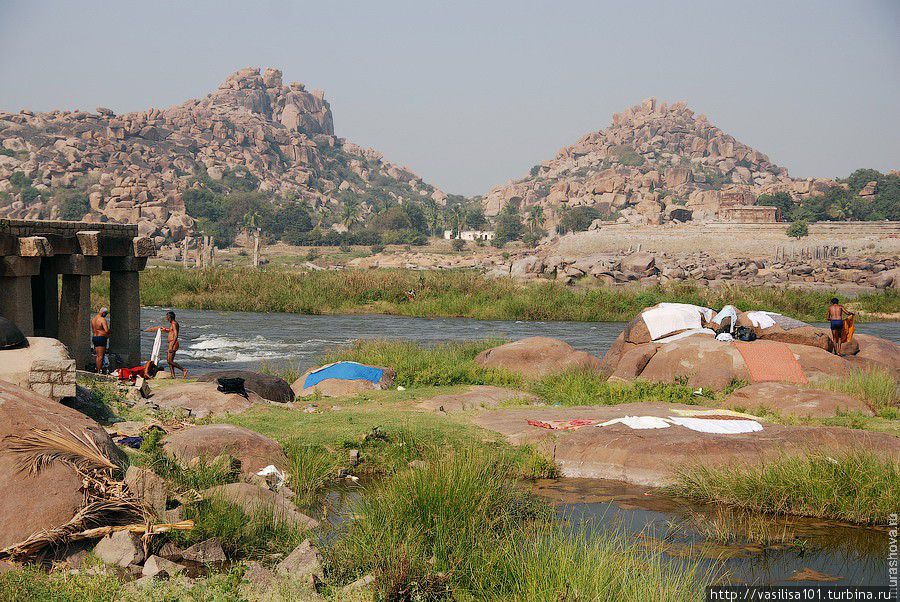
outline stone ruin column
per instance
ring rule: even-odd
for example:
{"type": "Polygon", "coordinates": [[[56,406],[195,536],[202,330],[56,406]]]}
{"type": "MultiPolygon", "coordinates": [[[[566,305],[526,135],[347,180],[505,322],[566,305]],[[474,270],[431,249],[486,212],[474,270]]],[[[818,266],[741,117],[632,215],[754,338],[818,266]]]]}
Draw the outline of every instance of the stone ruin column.
{"type": "Polygon", "coordinates": [[[32,293],[32,277],[38,275],[40,271],[40,258],[7,256],[0,258],[0,315],[14,323],[22,332],[26,336],[34,336],[34,323],[32,293]]]}
{"type": "Polygon", "coordinates": [[[121,356],[127,368],[142,364],[141,349],[141,339],[139,273],[146,266],[146,258],[128,257],[104,257],[104,268],[110,272],[110,296],[111,332],[110,351],[121,356]]]}
{"type": "Polygon", "coordinates": [[[90,348],[90,321],[91,317],[90,290],[91,277],[87,275],[73,274],[63,274],[62,279],[62,288],[60,302],[60,309],[59,340],[66,346],[75,362],[78,369],[84,369],[89,366],[91,357],[90,348]]]}

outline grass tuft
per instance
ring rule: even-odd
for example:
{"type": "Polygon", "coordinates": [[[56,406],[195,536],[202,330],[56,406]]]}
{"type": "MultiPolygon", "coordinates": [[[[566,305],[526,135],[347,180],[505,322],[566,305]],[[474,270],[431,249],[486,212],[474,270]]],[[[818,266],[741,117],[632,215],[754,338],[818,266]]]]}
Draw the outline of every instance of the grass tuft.
{"type": "Polygon", "coordinates": [[[668,488],[669,493],[691,499],[775,514],[790,514],[837,520],[866,525],[888,525],[888,516],[900,507],[900,465],[894,461],[880,458],[871,452],[853,451],[837,458],[820,455],[801,457],[785,457],[761,467],[729,466],[716,468],[696,467],[679,470],[676,484],[668,488]]]}
{"type": "Polygon", "coordinates": [[[887,369],[879,368],[869,368],[864,370],[854,370],[849,375],[833,376],[824,382],[822,387],[829,390],[845,394],[865,401],[879,417],[893,419],[900,419],[900,395],[898,391],[900,384],[887,369]]]}

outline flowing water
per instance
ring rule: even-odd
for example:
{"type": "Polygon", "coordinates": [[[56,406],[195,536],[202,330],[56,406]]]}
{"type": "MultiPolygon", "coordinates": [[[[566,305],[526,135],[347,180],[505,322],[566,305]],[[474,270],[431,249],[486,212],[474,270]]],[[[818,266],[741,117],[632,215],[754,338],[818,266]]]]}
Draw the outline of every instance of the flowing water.
{"type": "MultiPolygon", "coordinates": [[[[325,316],[273,313],[231,312],[183,309],[176,312],[182,328],[181,348],[177,357],[192,373],[234,368],[257,369],[261,362],[293,368],[301,372],[313,366],[324,352],[359,339],[404,339],[426,344],[453,341],[498,338],[513,340],[534,336],[547,336],[565,340],[576,348],[602,357],[625,325],[618,322],[562,322],[482,321],[466,318],[418,318],[377,315],[325,316]]],[[[864,323],[856,331],[883,337],[900,342],[900,322],[864,323]]],[[[142,326],[161,325],[165,309],[148,307],[142,309],[142,326]]],[[[143,357],[149,357],[154,337],[153,333],[144,333],[142,340],[143,357]]]]}

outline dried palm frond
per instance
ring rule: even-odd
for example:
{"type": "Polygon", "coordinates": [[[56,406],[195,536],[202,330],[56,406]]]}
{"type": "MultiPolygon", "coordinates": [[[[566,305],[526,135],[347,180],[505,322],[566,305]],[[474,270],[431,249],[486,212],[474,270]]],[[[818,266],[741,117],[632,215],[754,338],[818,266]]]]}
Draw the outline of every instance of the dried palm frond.
{"type": "Polygon", "coordinates": [[[72,519],[63,525],[38,532],[21,542],[0,551],[0,558],[22,558],[35,556],[48,547],[60,546],[69,542],[79,533],[105,525],[116,524],[127,524],[137,520],[144,520],[144,511],[142,506],[133,499],[97,499],[82,507],[72,519]]]}
{"type": "Polygon", "coordinates": [[[33,473],[39,472],[57,459],[66,462],[83,474],[99,470],[120,470],[122,465],[105,455],[95,440],[84,430],[80,436],[66,428],[67,435],[58,431],[33,429],[29,434],[7,438],[7,446],[12,452],[22,454],[19,463],[20,470],[29,470],[33,473]]]}

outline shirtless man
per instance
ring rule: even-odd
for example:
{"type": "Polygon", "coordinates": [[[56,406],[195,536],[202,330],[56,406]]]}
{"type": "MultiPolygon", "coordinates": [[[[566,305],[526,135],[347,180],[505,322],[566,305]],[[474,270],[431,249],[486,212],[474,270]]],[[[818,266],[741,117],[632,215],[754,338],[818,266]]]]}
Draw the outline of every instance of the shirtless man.
{"type": "Polygon", "coordinates": [[[830,323],[831,331],[835,349],[835,353],[840,356],[841,355],[842,335],[845,315],[850,316],[855,315],[847,310],[839,302],[839,298],[833,298],[826,314],[826,318],[830,323]]]}
{"type": "Polygon", "coordinates": [[[92,345],[94,346],[96,371],[98,373],[102,372],[104,359],[108,345],[108,341],[110,333],[108,322],[106,318],[109,312],[108,308],[104,307],[91,319],[92,339],[92,345]]]}
{"type": "Polygon", "coordinates": [[[174,311],[168,311],[166,314],[166,319],[169,323],[169,327],[152,327],[147,329],[148,333],[161,330],[168,334],[167,361],[172,377],[175,378],[175,368],[181,369],[183,378],[186,378],[187,370],[183,367],[174,361],[175,354],[179,348],[179,341],[180,325],[176,320],[174,311]]]}

